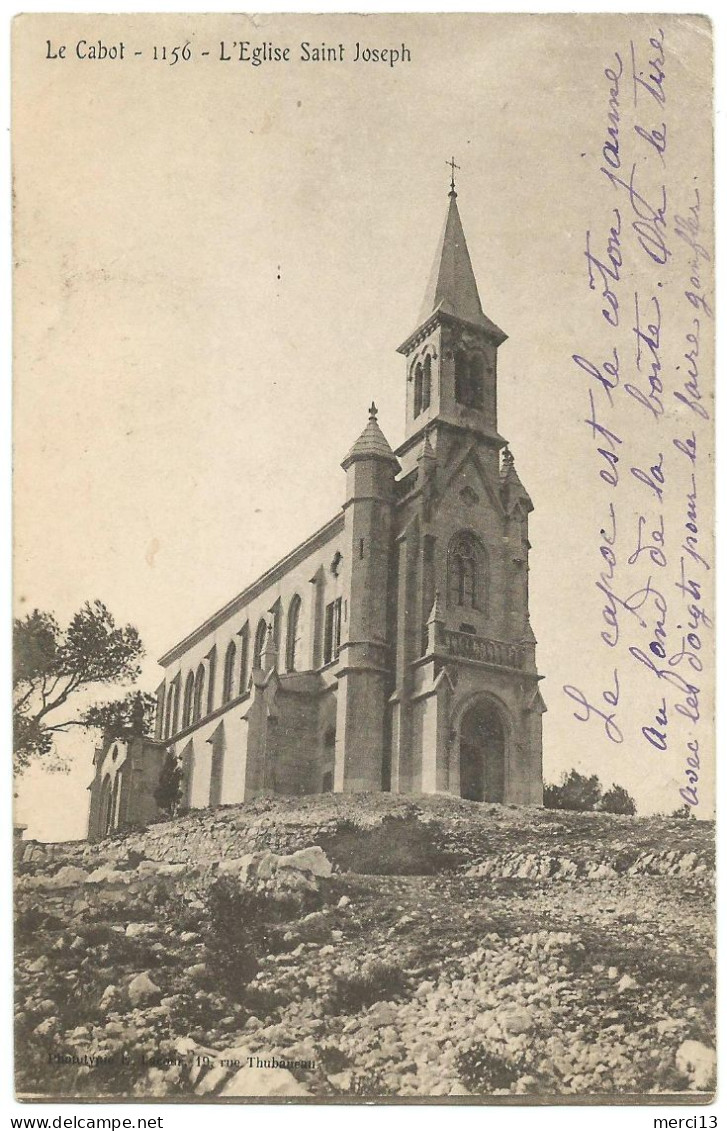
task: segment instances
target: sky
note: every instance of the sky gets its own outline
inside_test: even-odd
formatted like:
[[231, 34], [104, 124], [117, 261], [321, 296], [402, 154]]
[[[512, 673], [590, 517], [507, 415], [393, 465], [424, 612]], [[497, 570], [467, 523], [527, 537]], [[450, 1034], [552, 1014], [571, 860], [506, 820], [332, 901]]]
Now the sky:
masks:
[[[690, 742], [700, 743], [699, 815], [709, 816], [712, 807], [711, 632], [700, 623], [700, 717], [692, 726], [675, 683], [655, 677], [631, 652], [653, 638], [658, 610], [653, 594], [634, 612], [621, 610], [617, 646], [604, 643], [603, 538], [613, 503], [619, 512], [615, 588], [622, 599], [651, 579], [668, 595], [666, 663], [679, 652], [685, 606], [676, 587], [691, 466], [672, 441], [697, 429], [700, 547], [711, 563], [711, 423], [676, 399], [692, 305], [684, 299], [691, 249], [674, 231], [700, 188], [702, 242], [710, 247], [709, 42], [705, 24], [695, 17], [545, 16], [127, 16], [23, 17], [14, 26], [15, 296], [15, 595], [18, 614], [40, 606], [66, 621], [85, 600], [99, 597], [121, 622], [136, 624], [147, 648], [141, 685], [152, 691], [161, 680], [156, 658], [335, 513], [343, 501], [342, 459], [377, 401], [380, 425], [393, 447], [403, 439], [405, 363], [395, 348], [414, 328], [446, 210], [450, 155], [459, 163], [458, 202], [484, 310], [510, 336], [499, 352], [499, 423], [535, 505], [530, 526], [531, 614], [543, 679], [545, 777], [552, 781], [572, 767], [627, 786], [643, 812], [677, 808]], [[64, 747], [70, 773], [31, 772], [19, 783], [17, 814], [32, 837], [59, 839], [84, 835], [94, 738], [74, 736]], [[601, 172], [616, 100], [619, 163], [628, 170], [634, 160], [651, 199], [666, 185], [668, 259], [662, 270], [642, 252], [627, 194]], [[639, 292], [645, 312], [658, 292], [663, 319], [659, 355], [666, 410], [658, 419], [624, 390], [627, 383], [647, 388], [648, 348], [636, 373], [633, 294]], [[615, 207], [620, 213], [619, 327], [611, 328], [601, 314], [604, 277], [585, 256], [587, 231], [603, 256]], [[645, 61], [660, 27], [664, 32], [665, 103], [627, 81], [631, 40]], [[259, 66], [218, 60], [219, 44], [245, 40], [292, 46], [292, 62]], [[619, 436], [620, 478], [614, 490], [598, 473], [608, 468], [588, 421], [591, 392], [599, 420]], [[640, 514], [649, 532], [664, 521], [667, 565], [629, 564]], [[356, 43], [409, 48], [413, 62], [396, 65], [352, 63]], [[76, 42], [126, 43], [127, 58], [116, 63], [75, 59]], [[346, 44], [344, 63], [299, 63], [300, 42]], [[572, 355], [601, 368], [617, 347], [623, 375], [612, 395]], [[669, 719], [666, 751], [643, 738], [664, 693]], [[663, 451], [666, 482], [661, 498], [629, 469], [648, 469]], [[190, 41], [193, 58], [172, 66], [152, 59], [153, 48]], [[618, 672], [617, 743], [596, 710], [613, 691]], [[712, 323], [702, 316], [702, 385], [708, 405]], [[665, 155], [634, 130], [668, 126]], [[702, 570], [699, 584], [709, 613], [712, 570]], [[51, 45], [70, 44], [70, 58], [46, 59]], [[609, 76], [621, 59], [624, 71], [616, 96]], [[583, 708], [564, 688], [581, 690], [593, 709]]]

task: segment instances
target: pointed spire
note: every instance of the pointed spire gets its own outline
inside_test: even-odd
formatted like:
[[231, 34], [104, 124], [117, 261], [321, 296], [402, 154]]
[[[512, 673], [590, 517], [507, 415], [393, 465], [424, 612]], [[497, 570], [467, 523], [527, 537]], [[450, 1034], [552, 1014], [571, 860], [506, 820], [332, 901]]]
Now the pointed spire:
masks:
[[397, 459], [377, 422], [377, 406], [372, 402], [369, 411], [368, 424], [341, 464], [345, 471], [353, 462], [363, 459], [376, 459], [390, 461], [398, 465]]
[[425, 476], [435, 469], [437, 462], [437, 456], [431, 444], [429, 432], [426, 432], [424, 442], [421, 451], [417, 457], [417, 461], [422, 467]]
[[458, 209], [456, 191], [452, 188], [449, 194], [449, 206], [445, 226], [438, 246], [418, 322], [422, 323], [438, 310], [477, 325], [486, 325], [485, 319]]
[[427, 621], [426, 632], [426, 652], [430, 655], [436, 653], [443, 640], [444, 624], [444, 617], [441, 605], [440, 592], [436, 589], [433, 605]]
[[507, 340], [507, 335], [483, 312], [457, 204], [457, 194], [452, 176], [446, 222], [439, 242], [416, 329], [398, 348], [398, 352], [408, 355], [416, 342], [420, 330], [435, 315], [449, 316], [485, 331], [489, 338], [498, 346]]
[[428, 626], [437, 623], [444, 623], [444, 618], [441, 607], [441, 595], [438, 588], [435, 593], [434, 601], [427, 621]]
[[519, 478], [515, 468], [514, 459], [509, 447], [505, 447], [502, 453], [502, 463], [500, 474], [501, 488], [505, 495], [506, 506], [509, 508], [518, 498], [524, 501], [528, 510], [533, 510], [533, 505], [529, 495]]
[[278, 658], [274, 630], [274, 622], [269, 620], [266, 633], [265, 644], [261, 656], [261, 667], [264, 672], [268, 672], [272, 669], [276, 668]]

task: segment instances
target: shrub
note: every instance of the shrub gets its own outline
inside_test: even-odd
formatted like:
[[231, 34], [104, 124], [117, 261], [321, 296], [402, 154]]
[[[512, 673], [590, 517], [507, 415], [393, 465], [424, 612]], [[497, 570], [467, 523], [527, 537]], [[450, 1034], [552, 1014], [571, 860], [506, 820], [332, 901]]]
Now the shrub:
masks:
[[210, 979], [216, 988], [239, 1000], [243, 999], [246, 988], [260, 968], [260, 957], [277, 952], [282, 949], [282, 933], [279, 927], [299, 912], [300, 904], [293, 896], [275, 897], [270, 894], [240, 887], [233, 876], [220, 876], [212, 883], [207, 896], [207, 915], [205, 941]]
[[375, 958], [366, 961], [360, 969], [350, 974], [337, 975], [331, 1003], [337, 1011], [354, 1013], [379, 1001], [388, 1001], [404, 995], [406, 984], [404, 973], [398, 964]]
[[604, 793], [598, 775], [584, 776], [573, 768], [568, 774], [564, 773], [559, 784], [545, 784], [544, 789], [544, 807], [552, 809], [578, 811], [599, 811], [613, 814], [632, 815], [636, 814], [636, 805], [633, 799], [622, 786], [614, 784]]
[[463, 1050], [457, 1055], [456, 1070], [460, 1079], [472, 1093], [490, 1094], [497, 1090], [510, 1088], [519, 1078], [527, 1073], [527, 1068], [523, 1060], [507, 1060], [492, 1052], [484, 1044], [478, 1043]]
[[600, 781], [596, 775], [586, 777], [574, 769], [563, 775], [559, 784], [546, 784], [544, 788], [544, 804], [546, 808], [577, 811], [593, 811], [602, 797], [602, 789]]
[[321, 845], [329, 858], [343, 871], [375, 875], [429, 875], [452, 869], [462, 862], [463, 856], [447, 851], [441, 826], [435, 822], [424, 824], [411, 815], [387, 815], [377, 827], [362, 828], [347, 820], [339, 823], [335, 832], [321, 837]]
[[636, 815], [636, 805], [634, 800], [625, 789], [621, 786], [613, 784], [609, 790], [604, 793], [597, 807], [599, 811], [619, 815]]
[[695, 816], [693, 808], [689, 804], [685, 804], [679, 807], [666, 816], [677, 819], [693, 819]]
[[160, 811], [165, 815], [174, 816], [178, 810], [182, 795], [183, 768], [177, 756], [173, 752], [168, 752], [162, 765], [160, 772], [157, 786], [154, 792], [154, 797]]

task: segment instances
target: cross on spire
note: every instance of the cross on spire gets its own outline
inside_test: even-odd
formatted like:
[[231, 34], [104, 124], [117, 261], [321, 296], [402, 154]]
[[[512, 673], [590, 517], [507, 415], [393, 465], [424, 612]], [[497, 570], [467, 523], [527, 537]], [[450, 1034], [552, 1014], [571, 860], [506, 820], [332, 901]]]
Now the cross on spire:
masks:
[[451, 171], [450, 193], [456, 195], [455, 186], [455, 170], [460, 170], [461, 167], [456, 164], [453, 155], [451, 160], [445, 162], [446, 165], [450, 167]]

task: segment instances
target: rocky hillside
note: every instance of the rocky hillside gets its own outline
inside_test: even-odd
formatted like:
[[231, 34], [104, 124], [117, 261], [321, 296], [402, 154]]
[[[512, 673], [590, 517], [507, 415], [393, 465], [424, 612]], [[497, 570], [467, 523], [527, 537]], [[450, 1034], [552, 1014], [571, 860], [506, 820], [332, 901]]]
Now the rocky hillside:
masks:
[[690, 1094], [703, 1100], [714, 1084], [713, 825], [703, 822], [520, 809], [441, 798], [331, 796], [294, 799], [266, 797], [249, 804], [196, 814], [96, 845], [25, 846], [17, 871], [17, 1090], [25, 1097], [382, 1097], [613, 1096]]

